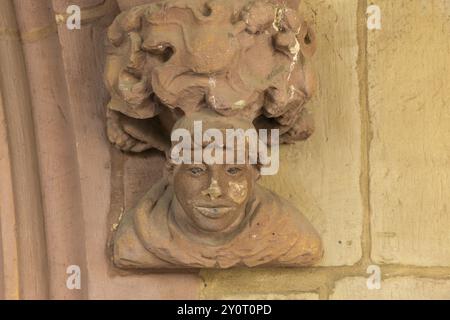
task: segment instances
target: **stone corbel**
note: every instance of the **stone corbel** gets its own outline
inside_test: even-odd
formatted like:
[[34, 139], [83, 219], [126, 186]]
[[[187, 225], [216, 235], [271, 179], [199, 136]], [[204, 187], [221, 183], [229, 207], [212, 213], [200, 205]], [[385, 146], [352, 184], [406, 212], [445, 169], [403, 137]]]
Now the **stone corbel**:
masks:
[[320, 237], [301, 212], [281, 197], [257, 184], [262, 165], [260, 161], [242, 163], [238, 165], [176, 162], [171, 156], [175, 146], [171, 138], [177, 129], [195, 136], [196, 123], [202, 123], [201, 135], [211, 128], [224, 132], [229, 129], [279, 130], [279, 140], [271, 147], [306, 139], [314, 132], [313, 120], [306, 106], [315, 89], [314, 74], [309, 65], [315, 50], [315, 34], [297, 11], [299, 1], [241, 0], [170, 0], [150, 3], [145, 1], [119, 2], [122, 11], [108, 30], [108, 54], [106, 63], [105, 82], [111, 96], [107, 109], [107, 129], [110, 142], [124, 152], [137, 153], [150, 149], [159, 149], [168, 156], [164, 178], [150, 189], [134, 208], [124, 214], [114, 235], [112, 260], [117, 267], [131, 269], [228, 268], [238, 266], [309, 266], [319, 261], [323, 254]]

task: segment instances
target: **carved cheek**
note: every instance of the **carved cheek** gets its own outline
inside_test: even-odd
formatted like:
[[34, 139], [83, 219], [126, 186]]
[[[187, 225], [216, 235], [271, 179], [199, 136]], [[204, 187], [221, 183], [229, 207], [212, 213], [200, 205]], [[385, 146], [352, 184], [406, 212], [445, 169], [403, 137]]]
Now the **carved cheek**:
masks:
[[246, 200], [248, 192], [248, 184], [246, 180], [242, 180], [244, 181], [234, 182], [229, 182], [228, 185], [229, 186], [228, 191], [228, 196], [236, 203], [241, 204]]

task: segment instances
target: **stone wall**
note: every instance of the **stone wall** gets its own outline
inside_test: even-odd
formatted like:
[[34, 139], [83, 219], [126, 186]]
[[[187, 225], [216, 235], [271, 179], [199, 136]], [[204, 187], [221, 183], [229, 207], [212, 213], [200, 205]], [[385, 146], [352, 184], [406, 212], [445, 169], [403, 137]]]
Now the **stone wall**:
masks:
[[[311, 106], [316, 120], [316, 133], [306, 142], [282, 147], [280, 173], [274, 177], [265, 177], [261, 183], [289, 199], [305, 213], [324, 238], [325, 257], [317, 267], [304, 269], [263, 269], [203, 270], [196, 274], [130, 274], [113, 269], [106, 253], [106, 244], [117, 217], [139, 197], [161, 175], [162, 155], [152, 152], [136, 157], [123, 154], [112, 148], [105, 137], [104, 114], [107, 97], [102, 81], [105, 30], [121, 9], [153, 0], [3, 0], [0, 5], [0, 171], [0, 298], [121, 299], [383, 299], [450, 298], [450, 0], [303, 0], [300, 7], [317, 32], [318, 50], [314, 60], [319, 87]], [[70, 31], [62, 24], [67, 6], [76, 2], [82, 7], [82, 30]], [[66, 267], [75, 264], [82, 268], [82, 289], [70, 292], [66, 287]], [[366, 10], [372, 3], [381, 9], [381, 30], [368, 30]], [[380, 267], [381, 288], [369, 290], [368, 267]], [[29, 213], [34, 202], [39, 209]]]
[[[318, 40], [318, 53], [315, 58], [315, 67], [318, 73], [319, 89], [313, 104], [317, 128], [314, 136], [306, 143], [283, 147], [279, 176], [264, 179], [263, 183], [296, 203], [314, 223], [324, 239], [326, 255], [319, 267], [303, 270], [258, 270], [202, 271], [204, 286], [201, 292], [201, 298], [322, 299], [418, 299], [423, 298], [450, 299], [450, 0], [382, 0], [374, 1], [328, 0], [322, 1], [306, 0], [300, 5], [315, 26]], [[381, 8], [381, 30], [368, 30], [366, 10], [373, 3]], [[372, 265], [380, 266], [382, 288], [369, 290], [367, 268]]]

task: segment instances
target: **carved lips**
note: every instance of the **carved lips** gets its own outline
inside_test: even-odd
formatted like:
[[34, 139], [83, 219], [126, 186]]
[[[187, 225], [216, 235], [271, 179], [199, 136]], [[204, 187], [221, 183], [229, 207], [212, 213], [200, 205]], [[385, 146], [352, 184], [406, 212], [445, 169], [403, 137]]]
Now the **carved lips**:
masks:
[[206, 217], [212, 219], [218, 219], [224, 216], [231, 211], [235, 209], [237, 209], [233, 205], [226, 201], [217, 201], [213, 202], [213, 201], [204, 202], [196, 201], [193, 205], [195, 209], [196, 210], [201, 214]]

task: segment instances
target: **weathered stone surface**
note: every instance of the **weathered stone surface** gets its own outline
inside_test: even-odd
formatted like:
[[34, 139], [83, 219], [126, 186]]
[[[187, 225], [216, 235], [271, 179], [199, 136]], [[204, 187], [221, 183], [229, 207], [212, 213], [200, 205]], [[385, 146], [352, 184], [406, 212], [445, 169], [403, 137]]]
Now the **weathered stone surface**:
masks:
[[[82, 193], [82, 213], [85, 229], [85, 236], [80, 236], [81, 240], [86, 247], [86, 255], [88, 270], [88, 299], [175, 299], [180, 298], [192, 299], [196, 297], [200, 282], [196, 276], [191, 274], [161, 274], [143, 275], [137, 274], [125, 276], [113, 272], [110, 261], [106, 253], [106, 247], [109, 230], [110, 203], [112, 199], [111, 180], [116, 178], [116, 172], [111, 173], [111, 164], [110, 147], [105, 134], [104, 106], [107, 98], [102, 82], [102, 63], [104, 55], [103, 39], [105, 39], [106, 28], [111, 22], [112, 16], [94, 25], [84, 25], [80, 31], [72, 32], [63, 25], [59, 27], [58, 35], [61, 45], [65, 71], [66, 84], [68, 88], [68, 99], [72, 113], [76, 145], [78, 154], [77, 158], [80, 176], [80, 185]], [[66, 7], [70, 4], [70, 0], [64, 0]]]
[[[40, 77], [53, 69], [39, 72], [39, 68], [47, 63], [64, 70], [65, 80], [52, 87], [61, 94], [69, 87], [70, 114], [73, 118], [77, 143], [70, 147], [71, 140], [56, 136], [67, 145], [60, 148], [76, 148], [81, 179], [72, 180], [82, 191], [81, 211], [73, 206], [74, 196], [67, 201], [54, 194], [50, 200], [68, 205], [69, 211], [54, 211], [69, 216], [73, 209], [84, 222], [84, 236], [81, 228], [57, 230], [61, 236], [76, 236], [85, 253], [89, 273], [83, 273], [82, 288], [90, 299], [195, 299], [201, 286], [200, 298], [251, 299], [316, 299], [318, 290], [340, 278], [331, 294], [331, 299], [450, 299], [450, 281], [446, 267], [435, 273], [429, 266], [450, 266], [449, 231], [449, 124], [450, 86], [448, 82], [449, 67], [450, 1], [402, 0], [378, 0], [382, 15], [382, 30], [368, 32], [368, 86], [372, 139], [370, 158], [371, 177], [370, 192], [372, 220], [372, 258], [378, 263], [397, 263], [385, 268], [392, 271], [382, 283], [381, 290], [368, 291], [365, 277], [353, 277], [359, 269], [352, 267], [338, 268], [202, 271], [202, 281], [193, 274], [124, 274], [114, 272], [104, 250], [110, 226], [110, 202], [117, 200], [119, 209], [129, 208], [162, 173], [163, 160], [154, 154], [111, 161], [109, 145], [104, 134], [104, 104], [108, 98], [102, 88], [101, 74], [104, 55], [103, 40], [107, 22], [99, 15], [103, 0], [79, 0], [82, 10], [82, 30], [70, 31], [61, 24], [55, 49], [63, 51], [44, 55], [48, 59], [31, 59], [26, 72], [7, 72], [23, 66], [9, 63], [18, 54], [7, 54], [3, 79], [14, 79], [11, 88], [29, 82], [32, 100], [43, 101], [42, 108], [48, 108], [55, 97], [40, 95], [41, 88], [51, 84], [32, 76], [34, 69]], [[318, 49], [314, 61], [319, 83], [317, 95], [310, 105], [315, 114], [317, 130], [309, 142], [283, 148], [281, 171], [279, 177], [263, 179], [263, 184], [289, 198], [311, 218], [325, 240], [325, 266], [353, 264], [361, 257], [360, 236], [363, 223], [359, 184], [361, 135], [356, 68], [357, 52], [356, 1], [304, 0], [302, 5], [307, 8], [318, 35]], [[13, 89], [2, 87], [0, 96], [0, 163], [1, 243], [0, 298], [20, 298], [19, 284], [40, 282], [27, 270], [36, 270], [36, 258], [17, 259], [18, 255], [26, 254], [27, 246], [18, 246], [17, 231], [28, 229], [17, 220], [14, 199], [30, 198], [32, 191], [14, 195], [11, 162], [19, 173], [15, 179], [21, 181], [28, 176], [21, 168], [29, 162], [11, 161], [11, 150], [22, 145], [7, 132], [18, 128], [1, 114], [8, 107], [13, 109], [27, 98], [26, 90], [12, 98]], [[53, 37], [41, 19], [25, 19], [31, 25], [21, 33], [24, 43], [18, 43], [19, 31], [8, 28], [1, 35], [2, 49], [10, 50], [9, 46], [25, 50], [47, 45]], [[46, 248], [50, 257], [56, 257], [58, 271], [63, 277], [67, 268], [55, 246], [70, 247], [72, 243], [58, 243], [59, 239], [48, 227], [44, 233], [52, 244]], [[46, 152], [39, 154], [39, 164], [57, 175], [56, 185], [74, 174], [70, 162], [61, 162], [69, 174], [62, 176], [48, 164], [55, 158]], [[50, 138], [57, 123], [49, 123], [37, 113], [39, 105], [33, 104], [33, 119]], [[52, 296], [68, 294], [65, 285], [52, 270], [50, 280], [58, 284], [51, 289]], [[71, 0], [49, 0], [44, 2], [62, 16]], [[120, 181], [120, 197], [115, 198], [115, 189], [110, 190], [110, 180]], [[122, 8], [149, 0], [117, 0]], [[38, 6], [31, 0], [16, 0], [16, 13], [22, 5]], [[42, 138], [40, 144], [51, 148], [52, 142]], [[53, 59], [62, 53], [64, 65]], [[98, 17], [95, 22], [89, 17], [92, 12]], [[360, 46], [365, 47], [364, 38], [360, 37]], [[12, 1], [0, 2], [11, 7]], [[59, 115], [47, 114], [48, 120]], [[26, 206], [31, 201], [17, 201]], [[415, 269], [410, 264], [426, 267]], [[120, 173], [110, 169], [120, 167]]]
[[138, 155], [126, 155], [125, 159], [124, 168], [123, 187], [124, 185], [124, 209], [127, 210], [131, 209], [137, 202], [148, 190], [149, 185], [153, 185], [162, 177], [165, 160], [164, 155], [156, 150], [152, 150]]
[[367, 279], [363, 277], [356, 277], [354, 278], [346, 278], [337, 282], [333, 293], [330, 298], [334, 300], [345, 299], [378, 300], [388, 300], [392, 299], [403, 300], [431, 300], [450, 299], [450, 280], [418, 279], [411, 277], [403, 277], [388, 279], [383, 281], [379, 290], [368, 290], [366, 283]]
[[[114, 236], [114, 265], [120, 268], [154, 269], [175, 267], [182, 268], [227, 268], [241, 266], [254, 267], [258, 266], [303, 267], [314, 265], [321, 259], [323, 253], [321, 241], [316, 231], [298, 210], [285, 200], [256, 184], [259, 174], [247, 159], [246, 165], [235, 167], [236, 173], [223, 165], [207, 165], [174, 164], [167, 165], [166, 176], [155, 184], [141, 198], [133, 208], [125, 213]], [[196, 122], [201, 121], [205, 131], [210, 127], [219, 129], [228, 128], [247, 128], [253, 126], [251, 121], [233, 117], [221, 117], [207, 109], [184, 117], [174, 125], [174, 133], [181, 128], [194, 136]], [[141, 172], [146, 172], [146, 166], [133, 161], [138, 173], [125, 180], [132, 186], [132, 190], [139, 186]], [[222, 147], [221, 152], [226, 153], [229, 144]], [[151, 177], [143, 177], [147, 184]]]
[[378, 263], [411, 264], [425, 266], [450, 266], [450, 260], [450, 161], [450, 44], [449, 40], [450, 28], [450, 1], [384, 1], [377, 1], [382, 13], [382, 30], [368, 32], [369, 101], [372, 136], [370, 155], [371, 172], [370, 177], [372, 220], [373, 259]]
[[234, 295], [230, 295], [220, 298], [226, 300], [319, 300], [319, 295], [316, 293], [289, 293], [287, 294], [248, 294]]
[[[229, 0], [225, 1], [181, 0], [137, 6], [118, 15], [108, 29], [104, 79], [110, 100], [106, 107], [107, 136], [114, 146], [125, 152], [136, 153], [157, 149], [172, 157], [166, 168], [167, 176], [156, 184], [148, 184], [148, 192], [112, 226], [116, 231], [112, 241], [114, 266], [124, 269], [207, 268], [256, 267], [304, 267], [315, 265], [323, 256], [322, 242], [315, 229], [297, 208], [283, 198], [256, 184], [261, 174], [250, 158], [234, 168], [223, 163], [222, 153], [226, 153], [227, 160], [234, 155], [235, 142], [228, 139], [231, 130], [253, 132], [256, 140], [243, 140], [237, 143], [244, 148], [256, 146], [258, 135], [254, 129], [280, 130], [275, 142], [272, 134], [271, 145], [307, 140], [313, 130], [312, 118], [304, 107], [315, 91], [315, 78], [309, 63], [317, 47], [314, 33], [297, 9], [281, 5], [276, 1]], [[220, 164], [203, 159], [203, 164], [193, 163], [185, 157], [194, 150], [189, 137], [187, 149], [183, 133], [183, 142], [173, 141], [180, 132], [188, 134], [200, 148], [200, 153], [208, 153], [212, 145], [203, 146], [196, 137], [208, 135], [213, 130], [225, 141], [221, 131], [227, 135], [226, 143], [214, 136], [216, 159]], [[148, 173], [144, 165], [135, 169], [139, 174], [124, 175], [125, 207], [129, 206], [129, 194], [135, 195], [141, 181], [151, 180], [159, 172], [140, 178], [140, 173]], [[181, 145], [183, 156], [181, 163], [175, 157]], [[133, 171], [133, 167], [127, 167], [125, 172]], [[263, 166], [261, 176], [267, 170]]]
[[209, 270], [203, 270], [200, 275], [204, 283], [200, 294], [200, 298], [205, 299], [220, 299], [231, 296], [239, 296], [255, 294], [262, 295], [266, 295], [275, 294], [280, 295], [309, 292], [318, 292], [327, 280], [327, 278], [321, 275], [315, 274], [311, 268], [286, 268], [256, 269], [241, 268], [219, 271]]
[[307, 20], [314, 21], [313, 29], [317, 32], [318, 50], [313, 60], [318, 82], [318, 91], [308, 107], [313, 111], [316, 122], [316, 133], [306, 142], [282, 147], [280, 154], [280, 172], [275, 176], [262, 178], [262, 184], [293, 202], [303, 211], [319, 231], [324, 242], [325, 254], [322, 264], [327, 266], [352, 265], [361, 258], [362, 204], [359, 181], [361, 168], [360, 143], [361, 139], [359, 93], [358, 75], [356, 70], [358, 54], [356, 13], [357, 1], [315, 1], [309, 0], [303, 2], [302, 7], [306, 9]]
[[[254, 122], [258, 129], [280, 129], [280, 143], [289, 143], [307, 139], [313, 131], [312, 117], [303, 109], [315, 91], [315, 78], [309, 64], [316, 48], [315, 36], [308, 24], [292, 7], [281, 7], [277, 1], [252, 1], [246, 0], [208, 1], [184, 0], [139, 6], [121, 13], [108, 29], [108, 42], [104, 76], [106, 87], [111, 97], [107, 107], [107, 133], [111, 143], [123, 151], [140, 152], [154, 148], [166, 152], [170, 150], [169, 138], [174, 122], [182, 116], [203, 109], [215, 110], [216, 116], [239, 116]], [[174, 27], [174, 20], [183, 28]]]

